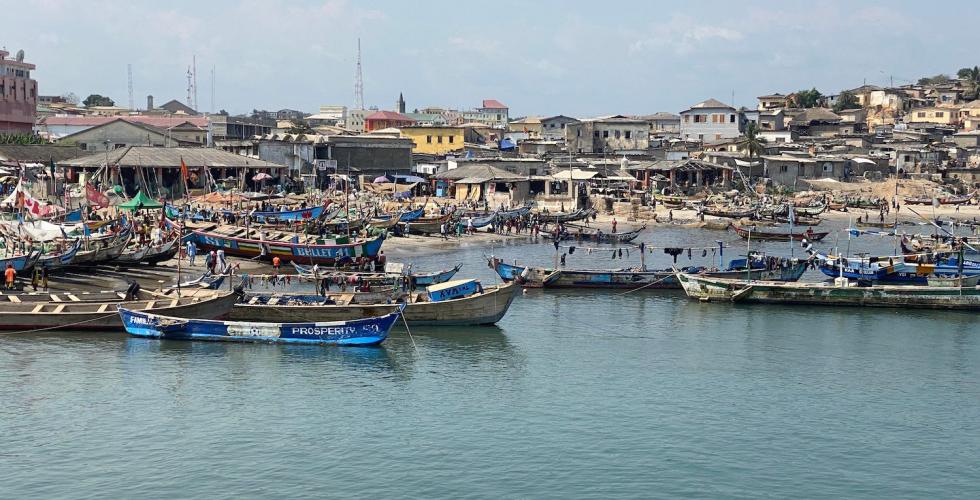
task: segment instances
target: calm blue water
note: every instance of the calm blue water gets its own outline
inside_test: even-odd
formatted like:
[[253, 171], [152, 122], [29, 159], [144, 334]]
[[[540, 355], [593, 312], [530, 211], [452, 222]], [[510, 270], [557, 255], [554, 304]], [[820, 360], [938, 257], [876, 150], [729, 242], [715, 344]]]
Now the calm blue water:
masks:
[[[680, 292], [533, 292], [519, 299], [497, 329], [412, 329], [418, 352], [404, 331], [397, 332], [380, 350], [149, 341], [112, 333], [0, 336], [0, 498], [251, 498], [255, 497], [426, 498], [912, 498], [980, 497], [980, 344], [973, 314], [749, 306], [690, 302]], [[466, 263], [462, 273], [492, 280], [481, 255], [491, 250], [473, 247], [417, 259], [424, 268], [444, 267], [457, 260]], [[678, 245], [733, 238], [728, 234], [661, 230], [650, 239]], [[497, 255], [548, 264], [551, 247], [522, 245], [494, 249]], [[576, 252], [568, 265], [609, 266], [623, 263]]]

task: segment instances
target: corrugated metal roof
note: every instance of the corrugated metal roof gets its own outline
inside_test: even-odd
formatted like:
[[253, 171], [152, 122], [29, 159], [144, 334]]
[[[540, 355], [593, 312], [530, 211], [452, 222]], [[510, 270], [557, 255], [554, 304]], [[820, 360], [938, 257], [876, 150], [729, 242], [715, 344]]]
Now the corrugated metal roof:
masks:
[[203, 148], [186, 148], [182, 147], [172, 148], [141, 146], [130, 146], [114, 150], [108, 153], [98, 153], [62, 162], [62, 165], [74, 167], [97, 167], [105, 163], [107, 156], [109, 164], [124, 167], [146, 167], [179, 168], [182, 159], [188, 167], [246, 168], [287, 168], [283, 165], [247, 157], [217, 149]]

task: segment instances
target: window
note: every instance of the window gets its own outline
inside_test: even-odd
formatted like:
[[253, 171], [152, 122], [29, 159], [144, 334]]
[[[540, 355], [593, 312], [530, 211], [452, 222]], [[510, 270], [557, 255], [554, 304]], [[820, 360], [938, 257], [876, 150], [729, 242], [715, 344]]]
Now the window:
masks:
[[698, 139], [699, 141], [703, 141], [704, 139], [704, 135], [702, 134], [698, 134]]
[[736, 116], [735, 114], [731, 114], [729, 117], [729, 122], [731, 123], [735, 123], [736, 121]]
[[594, 138], [599, 138], [600, 136], [600, 132], [598, 131], [594, 131]]
[[437, 142], [438, 144], [442, 144], [443, 142], [443, 137], [444, 136], [441, 135], [437, 136]]
[[432, 137], [431, 135], [427, 135], [426, 138], [427, 143], [430, 144], [432, 143]]
[[620, 139], [621, 135], [621, 131], [620, 130], [616, 130], [615, 133], [615, 137], [616, 139]]
[[449, 137], [448, 135], [448, 141], [450, 144], [454, 143], [454, 136], [450, 135]]
[[608, 138], [609, 136], [609, 132], [608, 130], [604, 130], [602, 133], [603, 138]]
[[625, 139], [631, 139], [631, 131], [628, 130], [624, 132], [625, 136]]
[[687, 123], [689, 123], [690, 115], [684, 115], [684, 121]]
[[944, 112], [943, 112], [939, 111], [941, 112], [936, 112], [935, 115], [936, 118], [943, 118], [944, 116]]
[[721, 134], [715, 134], [715, 140], [719, 140], [723, 137], [722, 136]]
[[784, 173], [788, 172], [788, 165], [781, 165], [779, 169], [780, 173]]
[[927, 115], [926, 114], [925, 112], [918, 112], [916, 117], [923, 118]]

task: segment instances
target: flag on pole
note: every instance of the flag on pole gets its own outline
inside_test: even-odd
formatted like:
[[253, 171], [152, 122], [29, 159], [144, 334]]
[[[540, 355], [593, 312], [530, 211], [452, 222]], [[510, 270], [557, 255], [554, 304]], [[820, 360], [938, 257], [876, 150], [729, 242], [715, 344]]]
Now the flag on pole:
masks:
[[181, 174], [184, 180], [189, 179], [189, 174], [187, 166], [181, 156], [180, 163]]

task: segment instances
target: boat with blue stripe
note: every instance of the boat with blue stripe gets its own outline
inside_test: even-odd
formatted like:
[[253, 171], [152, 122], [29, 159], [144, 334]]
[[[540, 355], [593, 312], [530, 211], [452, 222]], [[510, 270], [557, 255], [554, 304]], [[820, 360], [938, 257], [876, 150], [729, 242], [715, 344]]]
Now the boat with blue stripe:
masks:
[[20, 274], [26, 273], [32, 270], [42, 254], [40, 250], [33, 250], [26, 254], [16, 255], [16, 256], [0, 258], [0, 270], [5, 270], [8, 266], [12, 266], [15, 271]]
[[390, 330], [402, 313], [405, 305], [399, 305], [396, 310], [385, 315], [348, 321], [289, 323], [244, 322], [188, 319], [159, 315], [119, 307], [118, 311], [127, 332], [136, 337], [165, 339], [306, 344], [348, 346], [378, 346], [387, 338]]
[[319, 218], [323, 213], [324, 207], [318, 206], [293, 210], [279, 211], [258, 211], [251, 214], [259, 221], [273, 220], [286, 221], [304, 221]]
[[48, 269], [54, 269], [69, 266], [80, 249], [82, 244], [81, 239], [75, 239], [74, 241], [68, 249], [56, 254], [47, 254], [40, 257], [36, 265]]

